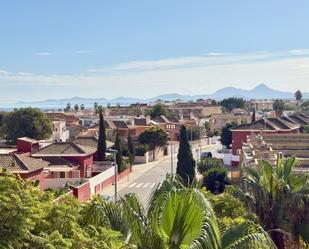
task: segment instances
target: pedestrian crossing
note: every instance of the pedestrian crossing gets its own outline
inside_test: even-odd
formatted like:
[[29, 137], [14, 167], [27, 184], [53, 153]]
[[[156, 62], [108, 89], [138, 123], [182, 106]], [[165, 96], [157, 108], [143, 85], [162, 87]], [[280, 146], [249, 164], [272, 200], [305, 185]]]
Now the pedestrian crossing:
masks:
[[135, 182], [131, 184], [127, 187], [131, 189], [134, 188], [151, 188], [155, 187], [156, 183], [144, 182], [146, 183], [142, 182]]

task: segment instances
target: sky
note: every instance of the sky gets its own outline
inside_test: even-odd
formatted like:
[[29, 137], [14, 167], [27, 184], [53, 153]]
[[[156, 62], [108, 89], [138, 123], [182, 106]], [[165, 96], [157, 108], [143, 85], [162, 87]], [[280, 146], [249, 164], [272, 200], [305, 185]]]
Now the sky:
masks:
[[146, 98], [167, 93], [192, 94], [208, 94], [224, 87], [233, 86], [248, 89], [262, 83], [266, 84], [270, 87], [293, 92], [297, 89], [309, 92], [309, 0], [284, 1], [280, 0], [261, 0], [257, 1], [239, 0], [111, 0], [65, 0], [26, 0], [0, 0], [0, 103], [14, 103], [20, 101], [35, 101], [53, 98], [69, 98], [74, 96], [114, 98], [120, 96]]

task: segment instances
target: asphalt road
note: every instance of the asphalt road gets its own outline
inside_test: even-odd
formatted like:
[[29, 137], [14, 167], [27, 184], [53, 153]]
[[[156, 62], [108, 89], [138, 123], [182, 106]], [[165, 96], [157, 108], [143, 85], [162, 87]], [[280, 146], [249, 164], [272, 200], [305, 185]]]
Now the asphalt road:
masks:
[[[127, 193], [137, 193], [140, 198], [143, 205], [146, 205], [150, 195], [155, 185], [161, 182], [165, 179], [167, 173], [171, 173], [171, 159], [167, 158], [160, 162], [130, 183], [127, 187], [118, 192], [119, 196], [123, 196]], [[218, 149], [221, 145], [214, 145], [216, 146], [210, 146], [202, 151], [214, 151]], [[173, 171], [175, 174], [177, 162], [177, 157], [178, 156], [174, 155], [173, 160]]]

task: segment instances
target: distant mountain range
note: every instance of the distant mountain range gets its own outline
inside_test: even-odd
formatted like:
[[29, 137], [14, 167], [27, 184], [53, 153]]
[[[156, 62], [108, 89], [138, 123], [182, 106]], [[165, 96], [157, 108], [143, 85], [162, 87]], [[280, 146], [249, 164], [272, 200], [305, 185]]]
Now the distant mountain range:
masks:
[[[33, 107], [51, 109], [64, 108], [68, 102], [73, 106], [76, 104], [83, 104], [87, 107], [92, 107], [95, 101], [96, 102], [101, 105], [108, 105], [106, 104], [117, 105], [115, 104], [125, 105], [135, 103], [149, 103], [159, 99], [165, 101], [172, 101], [178, 99], [185, 101], [195, 100], [201, 98], [205, 99], [209, 98], [217, 100], [221, 100], [225, 98], [232, 97], [241, 97], [247, 99], [294, 99], [294, 93], [290, 92], [284, 92], [269, 88], [266, 84], [260, 84], [252, 89], [248, 90], [233, 87], [229, 87], [223, 88], [211, 94], [193, 95], [169, 94], [160, 95], [153, 98], [146, 99], [138, 98], [120, 97], [112, 99], [100, 98], [90, 98], [76, 97], [64, 99], [50, 99], [42, 101], [34, 102], [18, 102], [15, 104], [0, 104], [0, 108], [15, 108], [31, 106]], [[303, 98], [309, 98], [309, 93], [303, 93]]]

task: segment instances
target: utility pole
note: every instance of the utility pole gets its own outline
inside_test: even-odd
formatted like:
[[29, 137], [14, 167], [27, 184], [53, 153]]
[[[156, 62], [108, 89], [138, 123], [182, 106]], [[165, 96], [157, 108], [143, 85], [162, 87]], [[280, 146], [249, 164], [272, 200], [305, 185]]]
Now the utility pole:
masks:
[[116, 160], [116, 153], [114, 158], [115, 158], [114, 164], [116, 165], [114, 165], [115, 173], [114, 172], [115, 178], [115, 186], [114, 184], [115, 188], [115, 195], [114, 193], [115, 199], [115, 203], [117, 200], [117, 180], [118, 170], [118, 166]]

